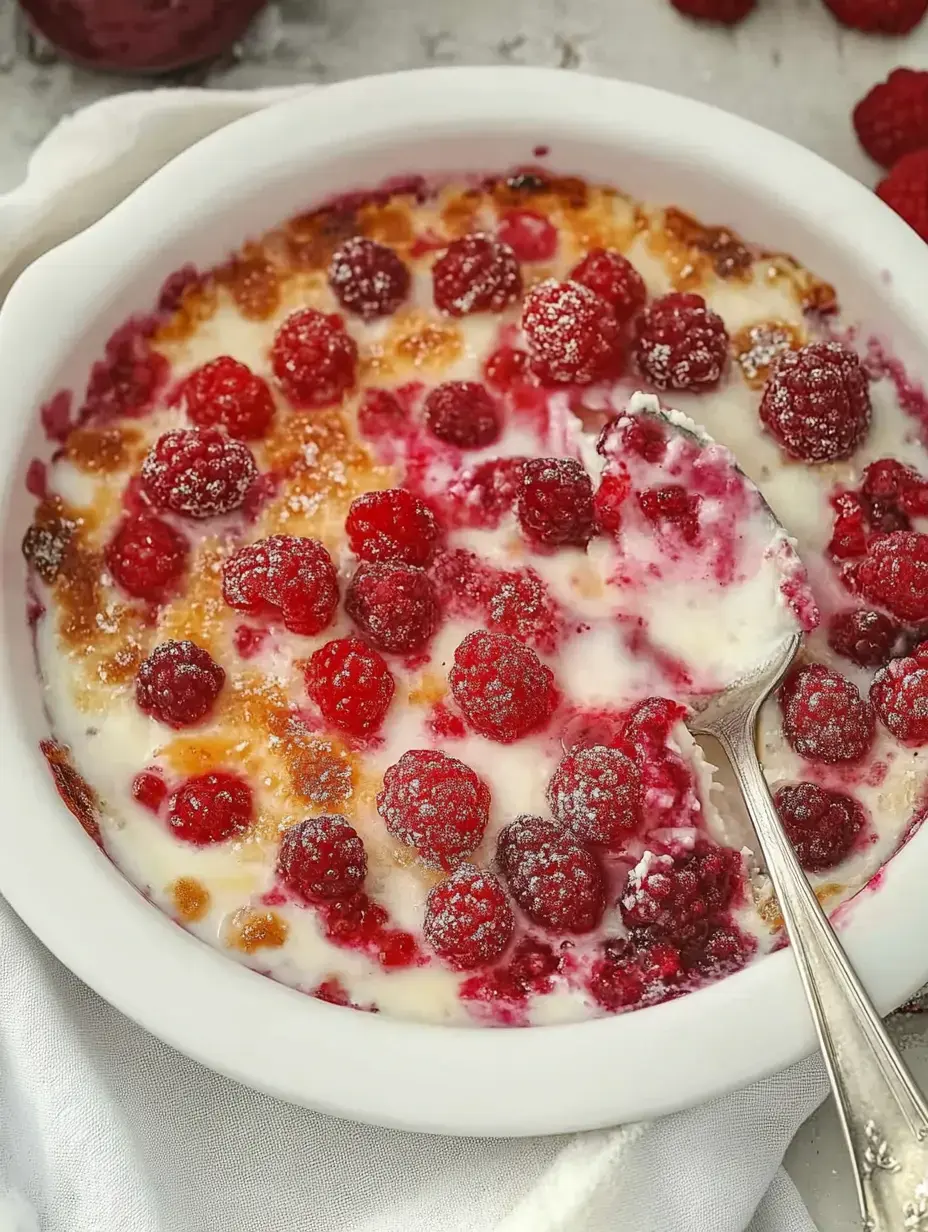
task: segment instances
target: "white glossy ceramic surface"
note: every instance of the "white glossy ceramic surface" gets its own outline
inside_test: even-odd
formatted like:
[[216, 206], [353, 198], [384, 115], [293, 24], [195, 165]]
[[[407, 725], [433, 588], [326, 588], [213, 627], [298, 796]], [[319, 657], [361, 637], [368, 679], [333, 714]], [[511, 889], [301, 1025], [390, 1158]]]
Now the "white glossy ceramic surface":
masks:
[[[695, 1103], [784, 1066], [812, 1047], [812, 1032], [790, 956], [783, 951], [714, 986], [665, 1005], [581, 1024], [533, 1029], [454, 1029], [419, 1025], [332, 1007], [275, 984], [204, 946], [148, 904], [91, 843], [60, 803], [37, 745], [48, 734], [25, 621], [20, 543], [33, 504], [22, 486], [26, 462], [44, 449], [35, 408], [61, 385], [81, 387], [108, 334], [126, 315], [149, 307], [166, 273], [189, 261], [208, 266], [248, 236], [336, 192], [371, 186], [394, 174], [500, 170], [532, 160], [533, 146], [548, 145], [553, 169], [619, 185], [639, 197], [677, 204], [706, 221], [729, 224], [752, 240], [792, 254], [838, 286], [845, 313], [884, 334], [915, 373], [928, 373], [928, 249], [865, 188], [807, 151], [731, 115], [644, 87], [542, 69], [432, 69], [342, 83], [238, 121], [180, 155], [95, 226], [33, 264], [13, 289], [0, 315], [0, 369], [3, 373], [0, 457], [4, 475], [0, 687], [0, 889], [45, 945], [102, 996], [163, 1039], [212, 1068], [279, 1097], [357, 1119], [440, 1132], [517, 1135], [591, 1128], [659, 1114]], [[879, 889], [864, 891], [845, 911], [844, 939], [861, 974], [882, 1009], [896, 1005], [928, 977], [928, 828], [917, 834], [884, 871]]]

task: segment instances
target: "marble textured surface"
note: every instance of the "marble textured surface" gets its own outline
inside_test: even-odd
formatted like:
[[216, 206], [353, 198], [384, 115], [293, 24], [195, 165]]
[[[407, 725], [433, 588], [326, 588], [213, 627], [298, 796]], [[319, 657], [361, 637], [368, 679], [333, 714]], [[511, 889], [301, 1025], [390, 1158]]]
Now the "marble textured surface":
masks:
[[[375, 0], [281, 0], [271, 4], [244, 41], [226, 61], [176, 76], [169, 81], [228, 88], [330, 81], [366, 73], [440, 64], [535, 64], [615, 76], [666, 87], [729, 109], [794, 138], [870, 184], [876, 172], [857, 146], [848, 120], [852, 105], [871, 84], [899, 63], [928, 68], [928, 25], [905, 40], [867, 38], [839, 28], [819, 0], [760, 0], [758, 13], [735, 31], [695, 25], [680, 18], [665, 0], [456, 0], [404, 0], [401, 5]], [[0, 0], [0, 193], [23, 176], [30, 151], [64, 114], [105, 95], [150, 84], [146, 79], [92, 75], [60, 61], [27, 33], [14, 0]], [[788, 1166], [822, 1232], [849, 1232], [858, 1226], [834, 1108], [827, 1105], [802, 1130], [788, 1155]], [[928, 1013], [898, 1015], [893, 1024], [920, 1079], [928, 1085]]]

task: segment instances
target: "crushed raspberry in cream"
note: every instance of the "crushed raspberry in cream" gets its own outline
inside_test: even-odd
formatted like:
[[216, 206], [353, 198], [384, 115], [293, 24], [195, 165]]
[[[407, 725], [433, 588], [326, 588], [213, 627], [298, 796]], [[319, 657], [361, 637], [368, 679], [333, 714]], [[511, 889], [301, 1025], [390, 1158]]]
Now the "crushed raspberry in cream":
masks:
[[507, 177], [352, 195], [287, 221], [213, 269], [171, 275], [155, 310], [116, 331], [84, 390], [61, 391], [39, 409], [55, 456], [28, 471], [37, 509], [24, 541], [39, 665], [54, 737], [43, 746], [62, 799], [118, 866], [158, 907], [235, 960], [332, 1003], [440, 1023], [531, 1025], [620, 1012], [674, 997], [742, 968], [779, 944], [781, 926], [732, 777], [687, 731], [687, 707], [748, 673], [796, 629], [806, 634], [801, 660], [760, 718], [761, 755], [788, 831], [820, 897], [830, 908], [860, 888], [892, 854], [922, 808], [919, 753], [928, 742], [928, 467], [909, 383], [872, 340], [862, 359], [847, 342], [834, 291], [788, 257], [752, 248], [727, 230], [572, 179], [526, 169]]

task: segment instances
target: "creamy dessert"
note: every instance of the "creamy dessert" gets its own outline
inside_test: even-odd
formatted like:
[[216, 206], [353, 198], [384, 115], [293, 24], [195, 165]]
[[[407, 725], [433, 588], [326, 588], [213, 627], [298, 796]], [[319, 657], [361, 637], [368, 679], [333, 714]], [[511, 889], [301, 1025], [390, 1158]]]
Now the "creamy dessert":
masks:
[[[64, 800], [111, 859], [164, 912], [230, 957], [328, 1002], [435, 1022], [522, 1025], [571, 1020], [660, 1002], [738, 969], [782, 942], [782, 927], [730, 774], [686, 729], [687, 708], [751, 670], [792, 630], [808, 633], [800, 661], [762, 715], [759, 749], [787, 829], [822, 901], [832, 908], [867, 883], [922, 816], [920, 748], [928, 742], [928, 649], [918, 631], [928, 616], [928, 493], [920, 392], [876, 343], [864, 346], [841, 320], [835, 292], [787, 256], [748, 246], [732, 233], [600, 187], [530, 169], [499, 178], [432, 185], [414, 179], [338, 200], [283, 224], [210, 270], [184, 269], [168, 278], [156, 309], [116, 330], [82, 394], [62, 390], [40, 411], [55, 453], [26, 476], [38, 506], [24, 542], [39, 669], [53, 736], [43, 747]], [[779, 532], [754, 483], [790, 534]]]

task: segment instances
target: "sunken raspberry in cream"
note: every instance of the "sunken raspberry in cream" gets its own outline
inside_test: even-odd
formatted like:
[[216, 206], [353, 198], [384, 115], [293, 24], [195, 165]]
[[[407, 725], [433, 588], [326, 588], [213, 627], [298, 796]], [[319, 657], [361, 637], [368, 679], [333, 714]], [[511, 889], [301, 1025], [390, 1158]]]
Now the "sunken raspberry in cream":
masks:
[[43, 746], [64, 801], [124, 874], [163, 911], [231, 958], [326, 1001], [437, 1023], [533, 1025], [630, 1010], [688, 992], [757, 960], [781, 942], [781, 924], [729, 771], [687, 732], [687, 708], [753, 669], [792, 631], [807, 635], [796, 667], [762, 714], [758, 746], [786, 828], [823, 903], [834, 907], [871, 879], [921, 815], [920, 752], [928, 743], [928, 474], [917, 393], [879, 346], [851, 346], [834, 291], [788, 257], [749, 246], [728, 230], [576, 180], [526, 172], [432, 187], [418, 180], [332, 202], [251, 240], [216, 269], [175, 272], [152, 311], [116, 331], [82, 391], [62, 391], [40, 411], [55, 454], [28, 471], [37, 506], [25, 543], [38, 661], [54, 738]]

